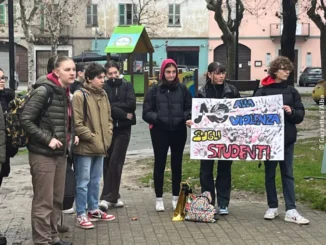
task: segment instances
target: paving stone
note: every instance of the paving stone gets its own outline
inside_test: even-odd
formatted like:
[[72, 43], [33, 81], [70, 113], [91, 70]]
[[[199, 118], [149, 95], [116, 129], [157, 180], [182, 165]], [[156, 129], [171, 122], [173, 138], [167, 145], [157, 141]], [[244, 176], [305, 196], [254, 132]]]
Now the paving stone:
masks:
[[[80, 245], [107, 245], [129, 245], [182, 244], [192, 245], [199, 244], [224, 244], [222, 245], [233, 244], [239, 245], [244, 244], [252, 245], [263, 244], [287, 245], [292, 244], [309, 244], [313, 245], [326, 244], [326, 213], [310, 209], [299, 204], [300, 213], [311, 220], [310, 226], [302, 226], [284, 222], [284, 213], [281, 213], [279, 218], [272, 221], [265, 221], [262, 217], [266, 210], [266, 204], [256, 203], [249, 203], [231, 200], [230, 207], [230, 215], [221, 217], [217, 222], [212, 224], [189, 222], [172, 222], [173, 210], [169, 207], [170, 199], [166, 197], [166, 212], [158, 213], [154, 210], [155, 196], [152, 190], [127, 190], [122, 188], [121, 193], [126, 207], [117, 209], [112, 208], [107, 212], [116, 216], [116, 220], [112, 222], [96, 222], [94, 229], [86, 231], [75, 226], [76, 220], [76, 215], [65, 215], [64, 221], [71, 231], [60, 235], [62, 239]], [[32, 200], [32, 189], [29, 168], [24, 165], [13, 165], [10, 179], [5, 177], [3, 185], [0, 190], [0, 233], [6, 236], [9, 244], [18, 244], [29, 245], [33, 244], [31, 238], [31, 221], [30, 212]], [[131, 217], [137, 217], [138, 221], [131, 221]]]

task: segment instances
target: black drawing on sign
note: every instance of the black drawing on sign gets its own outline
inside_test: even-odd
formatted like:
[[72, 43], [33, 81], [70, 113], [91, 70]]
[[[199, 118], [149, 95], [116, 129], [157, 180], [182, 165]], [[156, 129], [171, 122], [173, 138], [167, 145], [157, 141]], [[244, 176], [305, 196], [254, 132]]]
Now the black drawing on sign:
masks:
[[206, 115], [210, 122], [222, 123], [226, 121], [228, 118], [229, 109], [227, 105], [223, 104], [215, 104], [211, 109], [209, 113], [208, 112], [207, 105], [204, 103], [202, 103], [200, 107], [199, 114], [199, 116], [193, 121], [197, 124], [201, 122], [204, 115]]

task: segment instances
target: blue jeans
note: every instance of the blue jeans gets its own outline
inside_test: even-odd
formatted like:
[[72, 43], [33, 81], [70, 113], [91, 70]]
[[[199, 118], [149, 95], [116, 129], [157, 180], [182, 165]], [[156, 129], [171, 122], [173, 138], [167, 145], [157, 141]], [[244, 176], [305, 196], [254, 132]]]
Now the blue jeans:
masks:
[[98, 209], [99, 188], [103, 170], [103, 163], [104, 157], [100, 156], [89, 156], [75, 155], [75, 163], [76, 185], [76, 208], [77, 216], [84, 214], [86, 214], [86, 203], [89, 210], [94, 210]]
[[293, 173], [293, 165], [294, 143], [284, 148], [285, 153], [284, 157], [284, 161], [265, 161], [265, 184], [267, 195], [267, 199], [269, 208], [278, 208], [278, 201], [276, 188], [275, 181], [276, 168], [279, 162], [281, 173], [282, 184], [283, 190], [283, 194], [285, 202], [286, 210], [296, 209], [295, 200], [294, 180]]

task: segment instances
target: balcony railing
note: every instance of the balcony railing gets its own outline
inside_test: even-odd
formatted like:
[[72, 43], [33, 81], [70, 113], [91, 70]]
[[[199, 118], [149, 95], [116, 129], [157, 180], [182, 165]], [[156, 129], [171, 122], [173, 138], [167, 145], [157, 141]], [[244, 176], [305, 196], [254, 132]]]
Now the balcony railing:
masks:
[[[310, 36], [310, 23], [297, 23], [296, 34], [297, 37], [304, 37], [306, 38]], [[279, 37], [282, 35], [283, 25], [282, 23], [274, 23], [270, 24], [270, 37], [272, 38]]]

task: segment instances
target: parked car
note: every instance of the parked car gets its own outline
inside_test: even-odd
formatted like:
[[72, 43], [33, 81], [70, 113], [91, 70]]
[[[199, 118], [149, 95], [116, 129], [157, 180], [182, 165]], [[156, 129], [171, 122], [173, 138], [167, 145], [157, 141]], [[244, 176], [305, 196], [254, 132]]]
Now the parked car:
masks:
[[[152, 70], [153, 76], [155, 76], [155, 72], [158, 71], [159, 72], [160, 71], [160, 67], [156, 66], [153, 66]], [[149, 72], [149, 67], [145, 67], [144, 72], [146, 71]]]
[[189, 70], [188, 66], [184, 65], [178, 65], [178, 69], [181, 69], [183, 73], [184, 72], [188, 72]]
[[299, 78], [299, 86], [310, 86], [308, 85], [313, 84], [315, 85], [318, 81], [322, 79], [322, 72], [321, 67], [306, 67], [302, 73]]

